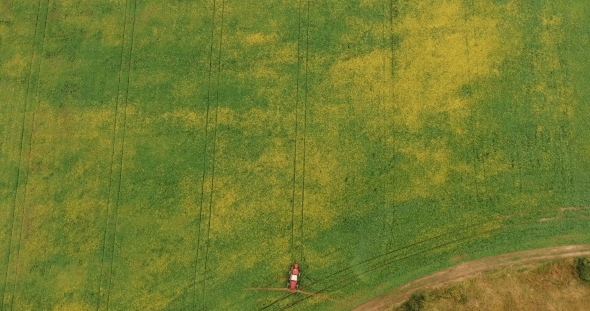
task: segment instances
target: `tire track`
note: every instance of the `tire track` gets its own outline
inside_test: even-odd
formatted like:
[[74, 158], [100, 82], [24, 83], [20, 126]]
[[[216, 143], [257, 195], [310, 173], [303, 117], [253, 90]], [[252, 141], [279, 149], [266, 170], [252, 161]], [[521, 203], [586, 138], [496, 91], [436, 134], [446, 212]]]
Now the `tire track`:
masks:
[[[315, 284], [322, 284], [324, 280], [332, 279], [340, 274], [344, 272], [350, 271], [354, 268], [359, 266], [389, 255], [426, 243], [440, 238], [444, 236], [457, 234], [460, 231], [480, 226], [485, 223], [487, 223], [490, 221], [486, 221], [465, 227], [458, 230], [449, 232], [432, 237], [418, 242], [409, 244], [400, 248], [395, 249], [379, 255], [373, 257], [339, 270], [328, 275], [322, 277], [308, 284], [309, 287]], [[292, 295], [287, 295], [274, 302], [260, 310], [263, 310], [287, 298]]]
[[260, 311], [265, 310], [282, 301], [289, 297], [293, 296], [294, 295], [290, 293], [276, 300], [271, 303], [260, 309], [258, 310]]
[[[6, 294], [6, 289], [8, 281], [8, 273], [10, 265], [10, 257], [12, 250], [12, 243], [15, 229], [14, 225], [17, 220], [18, 190], [20, 186], [21, 170], [21, 166], [23, 162], [23, 151], [25, 147], [25, 139], [26, 115], [29, 109], [30, 92], [33, 78], [36, 70], [35, 93], [35, 98], [32, 104], [38, 103], [41, 66], [43, 52], [46, 34], [47, 18], [50, 0], [46, 1], [45, 17], [42, 30], [43, 34], [40, 48], [39, 59], [36, 65], [37, 69], [34, 69], [35, 53], [37, 49], [37, 33], [39, 29], [39, 18], [41, 14], [41, 0], [37, 1], [37, 10], [33, 40], [33, 44], [30, 58], [29, 71], [24, 105], [22, 113], [21, 126], [21, 131], [19, 141], [20, 145], [18, 159], [17, 176], [13, 201], [13, 206], [11, 214], [10, 234], [9, 245], [6, 260], [6, 269], [2, 294], [2, 300], [0, 304], [0, 309], [5, 310], [4, 302]], [[25, 215], [28, 178], [30, 172], [32, 148], [32, 142], [34, 133], [35, 115], [35, 107], [33, 107], [31, 115], [31, 127], [29, 136], [27, 157], [23, 185], [23, 191], [20, 226], [18, 232], [14, 269], [14, 274], [12, 292], [9, 307], [12, 311], [14, 304], [14, 300], [18, 285], [18, 271], [23, 230]]]
[[[472, 151], [474, 176], [473, 184], [475, 189], [475, 198], [476, 200], [475, 205], [481, 208], [482, 195], [480, 193], [480, 186], [483, 187], [484, 197], [488, 198], [485, 188], [485, 183], [481, 186], [478, 180], [478, 175], [481, 167], [482, 176], [484, 180], [486, 175], [485, 168], [485, 159], [482, 154], [480, 159], [481, 148], [474, 143], [469, 141], [469, 136], [466, 142], [467, 144], [471, 143], [472, 147]], [[465, 38], [465, 55], [467, 63], [466, 70], [467, 80], [469, 84], [472, 80], [472, 74], [470, 48], [471, 39], [470, 37], [471, 33], [468, 29]], [[469, 120], [471, 129], [471, 139], [477, 140], [476, 125], [477, 115], [478, 111], [477, 108], [473, 108], [469, 116]], [[463, 20], [464, 24], [467, 25], [469, 11], [466, 7], [464, 11]], [[469, 3], [469, 7], [473, 7], [471, 0]], [[478, 162], [481, 161], [479, 168], [478, 166]]]
[[109, 179], [107, 203], [106, 217], [107, 217], [103, 234], [103, 238], [101, 250], [101, 261], [99, 277], [99, 281], [97, 293], [98, 293], [96, 310], [98, 311], [100, 308], [102, 293], [103, 270], [105, 254], [105, 251], [108, 227], [110, 222], [110, 212], [112, 185], [113, 168], [115, 160], [115, 154], [117, 127], [117, 122], [119, 111], [119, 98], [123, 63], [127, 21], [128, 15], [128, 6], [129, 0], [127, 0], [125, 6], [125, 11], [122, 36], [122, 40], [120, 56], [120, 63], [118, 75], [117, 93], [115, 101], [115, 111], [113, 121], [112, 143], [111, 148], [111, 156], [109, 174]]
[[[575, 133], [577, 133], [576, 126], [577, 122], [563, 122], [560, 124], [559, 137], [562, 147], [560, 150], [560, 162], [565, 173], [562, 181], [564, 189], [563, 190], [568, 196], [574, 198], [574, 202], [581, 205], [583, 200], [578, 199], [576, 193], [575, 178], [573, 173], [576, 169], [581, 167], [578, 157], [572, 155], [576, 150], [578, 145], [575, 142]], [[563, 66], [564, 84], [570, 87], [575, 78], [572, 79], [569, 59], [566, 58], [563, 53], [560, 53], [560, 62], [565, 65]], [[576, 112], [577, 107], [574, 101], [566, 106], [563, 112], [564, 121], [567, 120], [569, 115], [579, 115]], [[572, 46], [568, 46], [565, 41], [558, 41], [558, 51], [563, 51], [567, 50]], [[574, 98], [576, 98], [576, 90], [573, 88], [570, 95]], [[561, 90], [561, 96], [567, 98], [568, 94], [562, 94], [566, 91]]]
[[110, 305], [110, 297], [112, 280], [114, 257], [114, 253], [116, 246], [116, 239], [118, 220], [118, 213], [120, 196], [122, 179], [122, 174], [124, 162], [124, 149], [127, 125], [126, 123], [127, 119], [127, 114], [128, 100], [132, 60], [134, 39], [134, 33], [136, 21], [137, 0], [133, 0], [133, 12], [130, 37], [130, 44], [127, 62], [127, 72], [123, 110], [122, 117], [123, 119], [121, 123], [122, 128], [121, 139], [119, 167], [117, 179], [117, 189], [115, 202], [113, 206], [113, 218], [114, 226], [112, 239], [110, 245], [110, 250], [111, 256], [109, 264], [109, 270], [106, 295], [106, 310], [108, 310]]
[[208, 130], [209, 126], [209, 117], [211, 98], [211, 83], [212, 79], [213, 57], [214, 38], [215, 30], [216, 0], [213, 0], [211, 35], [211, 41], [209, 57], [209, 71], [208, 75], [207, 98], [205, 126], [205, 136], [204, 147], [202, 157], [203, 172], [201, 178], [201, 196], [199, 204], [199, 216], [197, 234], [197, 242], [195, 260], [195, 264], [193, 286], [195, 293], [193, 296], [193, 310], [196, 310], [197, 285], [199, 252], [200, 248], [201, 227], [203, 206], [205, 187], [205, 183], [206, 175], [208, 138], [209, 134]]
[[[507, 225], [496, 228], [485, 230], [476, 234], [460, 238], [456, 240], [450, 241], [422, 251], [401, 258], [397, 258], [383, 263], [377, 266], [372, 267], [368, 270], [357, 275], [354, 275], [344, 280], [339, 283], [340, 284], [344, 282], [355, 278], [359, 275], [365, 274], [388, 266], [396, 262], [413, 257], [419, 255], [427, 253], [433, 250], [439, 249], [443, 247], [472, 239], [476, 239], [482, 235], [489, 234], [497, 231], [520, 227], [532, 224], [538, 223], [540, 220], [530, 220], [522, 222]], [[579, 217], [570, 217], [568, 218], [560, 218], [560, 220], [575, 219]], [[388, 273], [384, 275], [387, 276], [393, 273]], [[323, 288], [320, 292], [324, 291]], [[328, 286], [331, 288], [332, 286]]]
[[[485, 159], [482, 154], [481, 163], [481, 168], [479, 168], [483, 171], [483, 175], [486, 176]], [[484, 187], [486, 186], [484, 184], [483, 187], [482, 191], [484, 192], [484, 196], [488, 197], [486, 193], [487, 191], [488, 190]], [[478, 152], [474, 148], [475, 159], [478, 160]], [[476, 180], [476, 190], [478, 194], [478, 199], [479, 197], [479, 189], [477, 189], [478, 187], [477, 182]], [[467, 47], [469, 50], [469, 44], [468, 42]], [[271, 304], [273, 305], [278, 301], [276, 301]], [[476, 202], [480, 202], [479, 198]], [[270, 306], [270, 305], [264, 308], [265, 309]], [[474, 163], [474, 166], [476, 166], [476, 163]], [[528, 223], [533, 223], [534, 221], [530, 222]], [[289, 296], [285, 296], [283, 299]], [[467, 51], [468, 53], [470, 52], [468, 51]], [[469, 56], [470, 55], [466, 56], [469, 57]]]
[[[390, 255], [424, 244], [428, 242], [436, 240], [445, 236], [452, 236], [460, 234], [463, 231], [487, 224], [493, 224], [499, 220], [506, 221], [519, 217], [529, 217], [542, 214], [556, 212], [560, 213], [561, 209], [556, 209], [552, 208], [533, 212], [516, 214], [504, 216], [499, 219], [482, 221], [456, 230], [450, 231], [442, 234], [400, 247], [365, 260], [320, 278], [313, 282], [309, 283], [308, 287], [317, 284], [321, 284], [325, 281], [333, 278], [344, 272], [349, 271], [354, 268], [371, 262], [384, 257]], [[483, 234], [488, 234], [488, 231], [495, 231], [510, 228], [519, 225], [518, 224], [509, 224], [485, 231], [480, 232], [474, 235], [469, 235], [460, 239], [465, 240], [469, 238], [476, 238]], [[382, 262], [372, 264], [372, 267], [384, 267], [394, 262], [404, 259], [404, 258], [392, 261], [386, 257]], [[419, 253], [420, 254], [458, 242], [455, 240], [428, 249]], [[259, 310], [263, 310], [291, 296], [292, 295], [287, 295], [282, 297], [261, 309]], [[524, 222], [524, 224], [529, 224], [538, 222], [539, 220], [535, 219]], [[579, 207], [575, 210], [588, 210], [590, 207]], [[359, 274], [352, 275], [354, 277], [376, 270], [374, 269]], [[346, 281], [352, 277], [351, 276], [343, 276]], [[327, 290], [325, 287], [317, 293]], [[410, 256], [415, 256], [415, 254]]]
[[304, 239], [304, 214], [305, 192], [305, 184], [306, 162], [306, 144], [307, 122], [307, 110], [309, 87], [308, 73], [309, 73], [308, 67], [309, 61], [309, 26], [310, 22], [309, 18], [310, 14], [310, 4], [309, 0], [307, 0], [306, 34], [305, 77], [305, 93], [304, 106], [303, 147], [302, 189], [301, 198], [300, 241], [300, 260], [303, 261]]
[[[358, 306], [353, 310], [382, 310], [387, 307], [394, 307], [407, 300], [412, 292], [460, 280], [478, 273], [521, 264], [527, 264], [547, 260], [578, 257], [590, 254], [590, 250], [588, 250], [588, 245], [575, 245], [571, 246], [548, 248], [504, 254], [468, 262], [443, 270], [416, 280], [406, 284]], [[514, 258], [519, 258], [515, 262]]]
[[[294, 262], [303, 261], [303, 234], [305, 189], [306, 141], [307, 113], [308, 91], [309, 27], [309, 2], [308, 0], [304, 9], [302, 0], [298, 1], [298, 27], [297, 50], [297, 68], [296, 91], [295, 116], [295, 141], [294, 146], [293, 169], [292, 208], [291, 256]], [[303, 55], [302, 46], [303, 45], [302, 36], [303, 14], [306, 14], [305, 55]], [[302, 79], [302, 62], [305, 62], [304, 69], [304, 76]], [[297, 223], [298, 228], [294, 227]], [[302, 12], [306, 9], [306, 13]]]
[[220, 35], [218, 61], [216, 93], [216, 102], [214, 122], [213, 147], [210, 187], [209, 209], [208, 213], [207, 232], [207, 239], [205, 247], [205, 259], [204, 266], [203, 287], [202, 296], [203, 310], [206, 310], [206, 286], [208, 267], [208, 259], [210, 244], [210, 230], [213, 196], [214, 198], [214, 183], [216, 147], [216, 142], [218, 130], [217, 126], [218, 124], [219, 92], [220, 81], [223, 38], [224, 15], [225, 11], [225, 0], [222, 0], [221, 16]]
[[[491, 220], [487, 220], [473, 224], [435, 236], [398, 248], [394, 249], [367, 259], [345, 268], [339, 270], [326, 276], [321, 277], [316, 281], [309, 284], [312, 285], [316, 283], [320, 283], [326, 279], [330, 279], [339, 274], [350, 270], [361, 265], [365, 264], [398, 252], [439, 239], [446, 236], [461, 234], [463, 231], [489, 224], [493, 224], [499, 221], [508, 221], [515, 218], [524, 217], [538, 216], [543, 214], [557, 212], [558, 214], [562, 213], [561, 208], [557, 209], [552, 208], [526, 213], [521, 213], [499, 217], [498, 219]], [[588, 210], [590, 207], [579, 207], [574, 210]]]
[[[373, 257], [339, 270], [328, 275], [324, 276], [320, 278], [315, 281], [309, 283], [308, 286], [311, 286], [315, 284], [319, 284], [321, 285], [323, 281], [333, 278], [344, 272], [350, 271], [354, 268], [359, 266], [389, 255], [426, 243], [440, 238], [444, 236], [452, 235], [456, 234], [460, 231], [469, 229], [475, 227], [481, 226], [481, 225], [490, 222], [487, 221], [475, 224], [462, 228], [458, 230], [449, 232], [432, 237], [418, 242], [409, 244], [405, 246], [401, 247]], [[284, 296], [259, 310], [263, 310], [291, 296], [291, 294]]]
[[301, 62], [300, 59], [300, 46], [301, 24], [301, 0], [298, 0], [298, 26], [297, 49], [297, 63], [296, 86], [295, 116], [295, 130], [294, 147], [293, 170], [292, 205], [292, 218], [291, 225], [292, 229], [291, 236], [291, 259], [294, 263], [296, 260], [294, 253], [294, 235], [295, 203], [296, 181], [297, 155], [298, 125], [299, 95], [299, 83]]
[[[566, 158], [569, 158], [565, 150], [566, 149], [564, 136], [569, 132], [569, 122], [564, 124], [563, 121], [568, 119], [569, 103], [562, 112], [559, 108], [554, 108], [552, 104], [559, 106], [562, 100], [555, 101], [547, 99], [548, 108], [546, 108], [552, 115], [546, 118], [551, 120], [551, 130], [547, 133], [548, 139], [543, 139], [544, 132], [541, 132], [541, 142], [546, 146], [550, 146], [552, 160], [557, 158], [557, 162], [549, 163], [549, 170], [553, 171], [556, 182], [552, 189], [561, 194], [566, 194], [571, 198], [571, 186], [568, 182], [570, 169], [569, 163], [566, 164]], [[547, 79], [557, 85], [561, 86], [557, 92], [558, 99], [568, 98], [565, 90], [563, 89], [567, 87], [567, 67], [561, 53], [553, 54], [557, 51], [563, 51], [563, 41], [556, 39], [554, 47], [546, 46], [544, 50], [548, 50], [548, 54], [543, 55], [543, 59], [550, 58], [547, 62], [552, 58], [556, 59], [558, 64], [552, 68], [548, 68], [552, 72], [560, 72], [555, 76], [551, 76]], [[544, 6], [554, 12], [558, 9], [551, 5], [552, 1], [543, 1]], [[554, 35], [551, 30], [547, 30], [552, 38]]]
[[402, 247], [394, 249], [362, 261], [345, 268], [339, 270], [333, 273], [326, 276], [322, 277], [315, 282], [309, 284], [311, 285], [324, 281], [342, 273], [349, 271], [357, 267], [371, 262], [395, 253], [397, 253], [410, 248], [424, 244], [428, 242], [436, 240], [446, 236], [454, 235], [459, 233], [462, 231], [478, 227], [487, 224], [494, 223], [488, 220], [470, 225], [459, 229], [454, 231], [450, 231], [445, 233], [422, 240], [418, 242], [412, 243]]
[[[561, 114], [562, 120], [558, 119], [556, 123], [559, 142], [558, 159], [559, 161], [561, 184], [560, 190], [569, 197], [574, 197], [573, 189], [572, 174], [572, 160], [570, 146], [571, 138], [570, 134], [573, 127], [570, 122], [562, 122], [568, 119], [568, 115], [570, 115], [573, 105], [567, 104]], [[561, 84], [567, 87], [569, 79], [569, 69], [567, 61], [560, 52], [558, 56], [560, 65], [560, 69], [563, 73], [559, 79]], [[556, 51], [562, 51], [567, 49], [563, 41], [556, 41]], [[561, 98], [567, 98], [567, 93], [560, 87], [559, 96]], [[578, 168], [578, 165], [573, 166]]]
[[9, 241], [8, 250], [5, 258], [6, 265], [3, 279], [4, 279], [2, 292], [2, 296], [0, 302], [0, 310], [4, 310], [4, 300], [8, 277], [8, 272], [10, 264], [10, 257], [12, 246], [12, 242], [14, 226], [16, 214], [16, 209], [18, 193], [18, 189], [20, 185], [21, 168], [22, 160], [22, 155], [24, 147], [24, 137], [26, 118], [26, 114], [28, 110], [28, 103], [29, 99], [31, 82], [33, 73], [33, 64], [36, 47], [36, 42], [41, 4], [41, 0], [38, 0], [37, 5], [37, 10], [31, 54], [29, 60], [29, 70], [27, 81], [27, 85], [25, 93], [25, 100], [23, 105], [21, 123], [21, 130], [19, 140], [18, 162], [12, 209], [9, 217], [11, 220], [9, 228]]
[[[396, 20], [398, 16], [397, 0], [389, 0], [389, 28], [390, 52], [391, 56], [390, 63], [390, 84], [389, 88], [390, 95], [389, 95], [392, 105], [391, 110], [391, 136], [392, 140], [391, 147], [391, 191], [394, 192], [396, 188], [397, 173], [395, 163], [394, 161], [397, 150], [396, 145], [396, 136], [395, 132], [396, 126], [395, 118], [396, 114], [395, 93], [394, 83], [393, 82], [395, 78], [395, 47], [394, 24], [394, 20]], [[395, 216], [392, 216], [391, 223], [386, 220], [385, 224], [387, 227], [389, 235], [393, 237], [394, 227], [392, 223], [395, 221]], [[394, 214], [396, 207], [395, 200], [391, 200], [391, 213]], [[388, 240], [387, 245], [389, 246], [394, 241]]]
[[[534, 223], [538, 223], [538, 220], [530, 220], [520, 223], [507, 225], [485, 230], [476, 234], [443, 243], [431, 248], [399, 258], [396, 258], [378, 265], [374, 266], [363, 272], [353, 275], [334, 283], [315, 292], [318, 294], [322, 293], [336, 286], [346, 283], [350, 281], [354, 282], [354, 279], [358, 279], [358, 276], [362, 275], [387, 267], [394, 263], [420, 255], [445, 247], [451, 245], [477, 238], [482, 235], [489, 234], [497, 231], [529, 225]], [[285, 310], [312, 297], [310, 295], [295, 301], [280, 309], [281, 310]], [[569, 218], [561, 218], [560, 220], [576, 219], [575, 217], [571, 217]], [[393, 273], [388, 273], [383, 276], [387, 276]]]
[[[523, 95], [518, 94], [518, 97], [514, 99], [515, 106], [511, 112], [515, 117], [516, 124], [512, 132], [518, 135], [511, 135], [513, 140], [513, 144], [516, 150], [516, 157], [517, 173], [519, 174], [518, 181], [518, 189], [514, 189], [518, 191], [519, 195], [525, 194], [525, 189], [523, 189], [523, 182], [525, 179], [525, 167], [527, 167], [530, 161], [530, 147], [529, 138], [526, 127], [524, 127], [523, 117], [526, 113], [527, 106]], [[520, 63], [518, 68], [524, 72], [526, 70], [522, 67], [526, 65], [531, 76], [535, 76], [532, 74], [533, 68], [532, 62], [534, 57], [532, 50], [528, 51], [528, 57], [523, 61], [526, 63]], [[505, 93], [506, 89], [502, 87], [502, 92]], [[532, 12], [533, 12], [533, 8], [526, 8]], [[503, 81], [504, 84], [509, 81]], [[526, 4], [524, 5], [528, 6], [531, 4]]]
[[[394, 259], [385, 263], [378, 265], [358, 274], [352, 275], [319, 290], [314, 293], [321, 293], [326, 291], [341, 284], [348, 283], [347, 285], [350, 285], [349, 281], [354, 281], [358, 276], [366, 274], [400, 261], [406, 259], [429, 252], [446, 246], [460, 242], [473, 238], [478, 236], [474, 235], [443, 243], [431, 248], [399, 258]], [[281, 310], [285, 310], [310, 298], [311, 297], [307, 296], [299, 300], [297, 300], [280, 309]], [[492, 231], [499, 230], [497, 227], [496, 229], [492, 229], [479, 233], [482, 234], [488, 233]]]

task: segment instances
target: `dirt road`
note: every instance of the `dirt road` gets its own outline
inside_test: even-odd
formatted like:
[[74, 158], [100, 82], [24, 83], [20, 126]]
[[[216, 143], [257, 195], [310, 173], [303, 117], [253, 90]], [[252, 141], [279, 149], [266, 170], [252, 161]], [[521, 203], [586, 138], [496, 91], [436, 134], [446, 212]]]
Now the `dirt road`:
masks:
[[534, 263], [548, 260], [590, 256], [590, 244], [574, 245], [539, 249], [506, 254], [501, 255], [464, 263], [456, 266], [419, 279], [386, 293], [364, 304], [357, 307], [352, 311], [379, 311], [399, 305], [408, 299], [412, 293], [418, 290], [439, 286], [449, 282], [459, 280], [478, 273], [511, 266]]

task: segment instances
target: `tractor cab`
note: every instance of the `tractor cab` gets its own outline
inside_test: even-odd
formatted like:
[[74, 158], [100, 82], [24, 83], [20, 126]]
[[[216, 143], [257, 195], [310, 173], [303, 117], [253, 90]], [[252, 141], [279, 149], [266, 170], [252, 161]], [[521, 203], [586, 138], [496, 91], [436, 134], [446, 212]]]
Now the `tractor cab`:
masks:
[[298, 269], [298, 264], [294, 264], [293, 268], [290, 271], [290, 275], [288, 285], [289, 290], [294, 292], [295, 291], [297, 290], [298, 286], [299, 286], [298, 281], [300, 274], [299, 267]]

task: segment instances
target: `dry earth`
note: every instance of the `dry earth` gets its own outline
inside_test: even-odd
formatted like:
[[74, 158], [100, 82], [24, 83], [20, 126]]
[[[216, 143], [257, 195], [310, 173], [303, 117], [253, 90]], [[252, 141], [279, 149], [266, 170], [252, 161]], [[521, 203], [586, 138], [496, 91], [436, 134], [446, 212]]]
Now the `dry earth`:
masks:
[[585, 244], [583, 245], [573, 245], [539, 249], [506, 254], [501, 255], [464, 263], [456, 266], [416, 280], [382, 295], [352, 310], [355, 311], [374, 311], [390, 309], [403, 303], [416, 291], [437, 287], [452, 281], [457, 281], [476, 274], [487, 271], [514, 266], [535, 263], [550, 260], [590, 256], [590, 245]]

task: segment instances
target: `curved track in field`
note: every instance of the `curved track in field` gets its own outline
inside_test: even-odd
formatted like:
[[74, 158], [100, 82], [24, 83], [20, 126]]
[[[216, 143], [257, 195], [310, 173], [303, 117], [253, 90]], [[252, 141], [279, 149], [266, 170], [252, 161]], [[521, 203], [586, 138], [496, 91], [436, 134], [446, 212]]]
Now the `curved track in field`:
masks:
[[354, 309], [356, 311], [370, 311], [383, 310], [388, 307], [396, 306], [407, 300], [412, 293], [418, 290], [442, 285], [449, 282], [459, 280], [475, 274], [500, 268], [517, 265], [527, 264], [556, 259], [563, 259], [577, 257], [590, 256], [590, 244], [584, 244], [582, 245], [574, 245], [546, 248], [505, 254], [464, 263], [456, 266], [416, 280], [382, 295]]
[[[451, 245], [475, 239], [480, 236], [512, 228], [524, 226], [535, 223], [561, 219], [569, 219], [573, 217], [564, 217], [563, 212], [573, 210], [586, 210], [590, 207], [567, 207], [555, 209], [554, 208], [530, 212], [504, 216], [497, 219], [485, 221], [469, 225], [429, 238], [404, 246], [390, 250], [384, 253], [362, 261], [353, 265], [318, 278], [306, 284], [306, 288], [317, 294], [325, 294], [329, 295], [331, 290], [352, 285], [357, 281], [359, 275], [381, 271], [403, 260], [421, 255], [427, 254], [432, 251]], [[289, 294], [279, 298], [266, 306], [259, 310], [265, 310], [273, 307], [277, 307], [281, 310], [289, 309], [310, 298], [310, 296], [302, 297], [289, 302], [285, 305], [281, 305], [292, 295]], [[465, 232], [467, 234], [460, 234], [475, 227], [481, 227], [499, 220], [505, 221], [510, 220], [514, 220], [521, 217], [532, 217], [531, 219], [503, 225], [483, 230], [472, 234]], [[556, 217], [550, 218], [539, 218], [542, 214], [557, 212]], [[353, 267], [361, 267], [362, 272], [358, 273], [351, 273]], [[446, 237], [451, 237], [456, 235], [456, 238], [448, 240], [440, 240]], [[584, 218], [585, 216], [578, 216], [572, 218]], [[434, 245], [429, 244], [435, 241]]]

